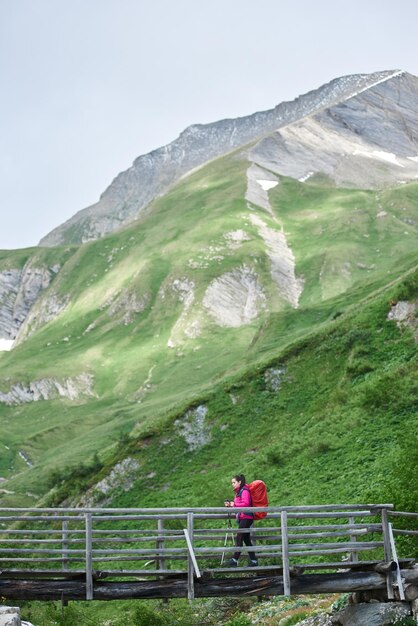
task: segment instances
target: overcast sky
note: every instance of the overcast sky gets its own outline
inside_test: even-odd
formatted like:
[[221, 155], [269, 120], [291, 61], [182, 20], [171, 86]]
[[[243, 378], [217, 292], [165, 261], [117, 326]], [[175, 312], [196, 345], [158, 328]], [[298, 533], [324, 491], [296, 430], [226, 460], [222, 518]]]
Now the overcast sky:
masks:
[[118, 173], [128, 168], [136, 157], [174, 140], [187, 125], [237, 117], [271, 108], [343, 75], [400, 68], [418, 76], [418, 0], [353, 0], [341, 3], [325, 0], [148, 0], [0, 0], [0, 75], [2, 91], [0, 101], [0, 249], [35, 246], [40, 238], [79, 210], [95, 202]]

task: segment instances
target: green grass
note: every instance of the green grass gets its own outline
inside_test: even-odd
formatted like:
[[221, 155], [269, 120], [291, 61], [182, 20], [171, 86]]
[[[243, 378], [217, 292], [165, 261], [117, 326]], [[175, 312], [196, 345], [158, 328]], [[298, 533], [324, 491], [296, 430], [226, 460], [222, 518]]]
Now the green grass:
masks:
[[[414, 272], [403, 282], [378, 295], [368, 303], [330, 323], [320, 331], [288, 347], [276, 359], [256, 368], [249, 368], [245, 375], [222, 381], [205, 395], [195, 399], [193, 406], [202, 403], [208, 408], [207, 423], [211, 436], [210, 442], [199, 450], [190, 451], [175, 420], [184, 414], [185, 409], [166, 416], [155, 430], [137, 434], [119, 455], [137, 457], [141, 465], [137, 482], [130, 491], [114, 495], [113, 506], [165, 506], [168, 500], [170, 505], [191, 506], [220, 505], [229, 493], [230, 476], [243, 470], [249, 479], [262, 478], [268, 483], [271, 504], [292, 505], [349, 502], [393, 502], [400, 510], [417, 510], [418, 503], [415, 491], [410, 488], [410, 469], [417, 466], [418, 393], [416, 344], [411, 331], [398, 329], [395, 323], [387, 320], [389, 300], [408, 294], [409, 298], [418, 298], [418, 273]], [[279, 367], [286, 369], [279, 391], [272, 391], [265, 379], [266, 369]]]
[[[247, 164], [234, 156], [219, 159], [186, 178], [160, 199], [136, 223], [101, 240], [84, 245], [51, 249], [32, 249], [0, 253], [0, 270], [25, 265], [49, 267], [58, 262], [62, 267], [47, 292], [70, 300], [62, 313], [8, 353], [0, 353], [0, 390], [6, 392], [11, 385], [49, 378], [63, 379], [85, 372], [94, 375], [96, 398], [82, 397], [75, 402], [59, 399], [10, 407], [0, 404], [1, 446], [0, 469], [12, 494], [0, 494], [2, 504], [31, 504], [47, 492], [47, 478], [51, 471], [90, 463], [97, 452], [105, 465], [113, 462], [120, 433], [131, 433], [133, 439], [169, 428], [172, 420], [191, 404], [216, 396], [220, 409], [210, 408], [211, 420], [220, 412], [229, 428], [213, 438], [221, 448], [232, 444], [229, 438], [242, 409], [260, 428], [249, 436], [241, 461], [252, 468], [256, 460], [269, 473], [270, 465], [251, 450], [250, 440], [259, 435], [269, 441], [263, 459], [282, 459], [286, 482], [303, 471], [317, 449], [327, 477], [337, 457], [352, 454], [336, 445], [350, 421], [363, 427], [365, 409], [353, 404], [351, 387], [369, 404], [373, 394], [368, 386], [381, 368], [374, 351], [337, 351], [325, 367], [330, 379], [322, 384], [314, 375], [316, 362], [324, 356], [320, 349], [314, 360], [310, 351], [303, 370], [293, 357], [286, 366], [290, 379], [299, 381], [289, 388], [289, 400], [273, 398], [262, 388], [259, 393], [251, 385], [238, 404], [230, 407], [228, 385], [243, 384], [269, 364], [287, 360], [293, 349], [304, 354], [304, 342], [314, 341], [353, 316], [416, 264], [416, 226], [406, 223], [417, 218], [416, 182], [383, 192], [336, 189], [322, 180], [304, 184], [284, 177], [270, 195], [276, 221], [260, 210], [259, 215], [271, 228], [283, 227], [296, 260], [296, 274], [306, 280], [299, 310], [292, 309], [278, 293], [270, 275], [270, 263], [259, 235], [248, 219], [249, 211], [245, 199]], [[235, 329], [219, 328], [200, 304], [207, 287], [214, 278], [245, 264], [256, 270], [270, 304], [251, 324]], [[201, 323], [201, 335], [193, 340], [176, 330], [177, 348], [166, 347], [184, 307], [172, 285], [176, 278], [194, 283], [196, 298], [185, 319]], [[251, 238], [236, 249], [227, 248], [224, 233], [244, 229]], [[144, 298], [142, 308], [126, 319], [126, 300]], [[314, 418], [317, 405], [323, 409], [324, 394], [331, 399], [321, 421]], [[381, 385], [393, 384], [399, 373], [395, 361], [386, 381]], [[209, 468], [217, 451], [213, 443], [205, 453]], [[301, 453], [299, 467], [287, 463], [286, 456]], [[346, 480], [335, 480], [335, 488], [348, 496]], [[35, 464], [29, 469], [19, 455], [20, 450]], [[297, 501], [304, 494], [289, 491]], [[376, 218], [379, 211], [387, 211], [387, 217]], [[306, 430], [305, 419], [316, 427]], [[393, 352], [384, 356], [393, 362]], [[309, 439], [300, 441], [303, 431]], [[349, 396], [350, 404], [340, 401]]]

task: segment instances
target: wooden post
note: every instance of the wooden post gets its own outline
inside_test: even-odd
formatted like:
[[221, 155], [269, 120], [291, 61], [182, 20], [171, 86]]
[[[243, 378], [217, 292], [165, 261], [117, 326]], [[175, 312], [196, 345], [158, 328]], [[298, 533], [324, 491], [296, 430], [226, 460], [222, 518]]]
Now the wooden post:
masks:
[[[157, 523], [158, 539], [157, 537], [156, 546], [157, 550], [160, 549], [164, 550], [165, 546], [164, 538], [159, 538], [164, 536], [164, 522], [162, 518], [158, 518]], [[166, 561], [163, 555], [158, 557], [158, 569], [162, 570], [166, 569]]]
[[92, 515], [90, 511], [85, 514], [86, 534], [85, 559], [86, 567], [86, 600], [93, 600], [93, 587], [92, 564]]
[[68, 522], [69, 521], [65, 520], [62, 523], [62, 570], [64, 571], [68, 571]]
[[[354, 550], [351, 550], [350, 555], [350, 561], [354, 563], [358, 563], [358, 552]], [[354, 532], [353, 534], [350, 534], [350, 541], [352, 542], [356, 542], [357, 540], [357, 536]], [[349, 524], [355, 525], [355, 519], [352, 515], [349, 518]]]
[[[164, 550], [165, 548], [165, 543], [164, 539], [159, 537], [164, 537], [164, 522], [163, 518], [158, 518], [157, 523], [157, 528], [158, 536], [157, 540], [156, 545], [157, 550], [161, 549]], [[166, 570], [166, 558], [161, 554], [158, 558], [158, 569], [162, 570]], [[168, 604], [169, 602], [169, 598], [163, 598], [163, 603]], [[159, 579], [163, 579], [162, 575]]]
[[[390, 530], [388, 520], [387, 509], [383, 508], [381, 510], [382, 525], [384, 545], [384, 553], [386, 562], [390, 562], [392, 560], [391, 557]], [[393, 571], [389, 570], [386, 575], [386, 579], [387, 595], [389, 600], [393, 600], [394, 596], [392, 576], [392, 572]]]
[[[62, 571], [68, 571], [68, 521], [64, 520], [62, 523]], [[68, 606], [68, 600], [66, 600], [63, 593], [61, 600], [62, 607]]]
[[291, 596], [290, 582], [289, 559], [288, 532], [287, 515], [287, 511], [283, 510], [281, 513], [281, 530], [282, 552], [283, 576], [284, 596]]
[[190, 511], [187, 515], [187, 530], [184, 528], [184, 532], [188, 548], [188, 599], [193, 601], [194, 597], [194, 576], [195, 572], [198, 577], [200, 577], [200, 573], [194, 553], [193, 548], [194, 519], [194, 514]]
[[389, 534], [391, 547], [393, 558], [396, 564], [396, 571], [397, 581], [399, 592], [399, 596], [401, 601], [405, 601], [405, 596], [404, 589], [400, 572], [399, 562], [398, 561], [396, 547], [393, 534], [392, 524], [389, 522]]

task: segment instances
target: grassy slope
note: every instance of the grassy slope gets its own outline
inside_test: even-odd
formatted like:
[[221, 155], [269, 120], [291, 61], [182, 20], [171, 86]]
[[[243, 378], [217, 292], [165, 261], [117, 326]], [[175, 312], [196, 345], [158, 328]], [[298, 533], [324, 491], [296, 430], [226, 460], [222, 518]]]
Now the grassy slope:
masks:
[[[26, 504], [34, 501], [26, 491], [39, 495], [46, 489], [45, 476], [53, 468], [78, 465], [100, 451], [103, 459], [110, 455], [121, 432], [132, 432], [137, 436], [161, 428], [187, 404], [208, 393], [225, 376], [241, 377], [257, 363], [277, 358], [285, 346], [328, 323], [330, 319], [392, 280], [414, 264], [416, 227], [401, 220], [417, 218], [416, 183], [381, 193], [335, 189], [320, 181], [304, 184], [286, 178], [269, 194], [274, 210], [287, 235], [297, 261], [296, 274], [305, 276], [305, 288], [299, 311], [290, 310], [275, 292], [262, 242], [249, 222], [245, 196], [247, 163], [229, 157], [215, 162], [184, 180], [164, 197], [156, 201], [152, 211], [137, 224], [104, 239], [75, 249], [35, 251], [51, 258], [65, 254], [69, 258], [52, 286], [59, 295], [71, 294], [70, 306], [56, 319], [10, 353], [0, 354], [1, 388], [6, 391], [12, 382], [36, 380], [51, 376], [73, 376], [85, 370], [94, 374], [98, 399], [83, 399], [76, 403], [55, 400], [16, 407], [0, 406], [3, 445], [9, 446], [0, 461], [2, 475], [15, 475], [6, 486], [16, 494], [3, 498], [3, 503]], [[256, 321], [239, 329], [220, 329], [204, 316], [203, 336], [186, 342], [178, 349], [168, 349], [166, 344], [183, 307], [170, 286], [174, 278], [187, 278], [196, 284], [195, 299], [199, 303], [209, 282], [218, 275], [245, 263], [255, 265], [274, 306]], [[241, 402], [232, 409], [245, 412], [258, 419], [260, 438], [266, 436], [274, 447], [275, 408], [264, 411], [263, 404], [268, 395], [258, 397], [252, 409]], [[125, 325], [123, 306], [111, 317], [108, 303], [124, 293], [148, 296], [146, 308]], [[299, 431], [314, 409], [307, 409], [305, 393], [298, 390], [287, 414], [282, 417], [278, 428], [285, 433], [296, 418]], [[236, 229], [245, 229], [252, 237], [236, 250], [227, 250], [223, 234]], [[307, 391], [322, 405], [323, 394], [333, 386], [332, 376], [324, 389], [316, 389], [316, 381], [306, 378]], [[241, 432], [237, 424], [235, 431], [231, 425], [219, 437], [219, 448], [229, 447], [228, 433]], [[17, 454], [21, 449], [36, 465], [29, 470]], [[329, 374], [336, 377], [338, 370], [338, 353]], [[330, 413], [323, 423], [333, 422], [338, 413]], [[228, 411], [222, 419], [224, 423], [234, 422]], [[376, 212], [385, 210], [388, 216], [376, 219]], [[222, 249], [216, 255], [207, 250], [209, 246]], [[212, 447], [207, 452], [209, 466], [214, 453]], [[200, 262], [201, 268], [190, 267], [190, 260]], [[23, 250], [14, 252], [15, 257], [26, 258]], [[301, 446], [302, 459], [310, 446]], [[260, 212], [262, 219], [269, 223], [269, 216]], [[7, 254], [1, 263], [11, 262]]]
[[[399, 329], [395, 323], [387, 320], [389, 300], [401, 298], [418, 299], [418, 272], [414, 271], [403, 283], [394, 286], [328, 325], [319, 332], [288, 347], [266, 366], [248, 372], [245, 377], [225, 381], [214, 388], [208, 396], [200, 399], [209, 409], [207, 418], [212, 440], [198, 451], [189, 451], [173, 416], [159, 434], [131, 443], [125, 451], [137, 456], [141, 464], [139, 481], [129, 493], [117, 495], [113, 505], [162, 506], [167, 502], [178, 505], [202, 506], [209, 503], [220, 504], [228, 493], [230, 475], [244, 470], [250, 480], [261, 477], [268, 483], [272, 501], [278, 504], [308, 504], [341, 501], [352, 502], [394, 500], [403, 505], [418, 506], [416, 494], [413, 489], [403, 493], [398, 490], [400, 482], [411, 486], [412, 476], [404, 473], [405, 462], [413, 468], [418, 460], [416, 442], [418, 419], [417, 348], [411, 329]], [[286, 368], [280, 390], [272, 391], [266, 382], [265, 371], [271, 368]], [[156, 476], [147, 479], [152, 470]]]

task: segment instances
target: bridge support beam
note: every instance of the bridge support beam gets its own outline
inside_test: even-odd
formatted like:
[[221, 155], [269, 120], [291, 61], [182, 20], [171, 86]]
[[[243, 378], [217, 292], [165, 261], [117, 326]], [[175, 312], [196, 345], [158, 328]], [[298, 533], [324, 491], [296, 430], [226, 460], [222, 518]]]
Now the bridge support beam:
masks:
[[[328, 593], [342, 593], [367, 590], [386, 589], [386, 576], [375, 572], [357, 572], [353, 571], [333, 574], [304, 574], [292, 577], [292, 595]], [[146, 581], [109, 582], [93, 581], [93, 595], [95, 600], [150, 599], [163, 598], [188, 597], [188, 581], [184, 578]], [[86, 599], [86, 584], [84, 580], [26, 580], [0, 579], [0, 596], [8, 600], [82, 600]], [[206, 578], [202, 574], [202, 578], [195, 581], [194, 590], [195, 597], [284, 595], [284, 582], [282, 576], [258, 576], [217, 579], [218, 578]], [[400, 571], [407, 584], [418, 586], [418, 567]]]

